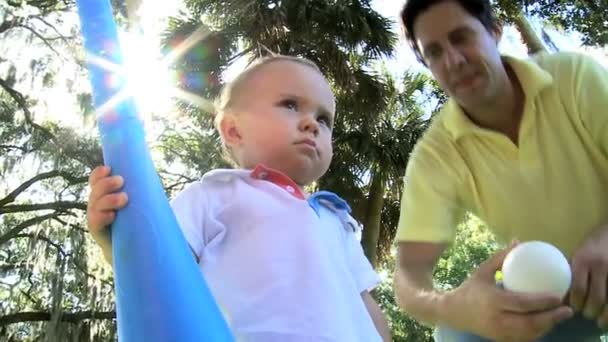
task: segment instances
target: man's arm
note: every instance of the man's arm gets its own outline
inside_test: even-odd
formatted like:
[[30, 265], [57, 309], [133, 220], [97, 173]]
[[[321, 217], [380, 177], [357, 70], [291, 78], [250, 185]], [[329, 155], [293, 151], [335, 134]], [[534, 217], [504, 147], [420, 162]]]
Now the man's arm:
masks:
[[495, 285], [494, 272], [499, 269], [510, 248], [497, 252], [479, 266], [462, 285], [456, 288], [442, 293], [433, 289], [432, 282], [433, 268], [446, 246], [445, 244], [410, 242], [400, 242], [398, 262], [395, 278], [396, 293], [399, 305], [416, 319], [428, 324], [450, 327], [459, 330], [469, 331], [473, 333], [492, 340], [525, 341], [538, 339], [560, 322], [572, 316], [572, 310], [561, 303], [561, 298], [552, 295], [519, 293], [504, 290]]
[[445, 243], [415, 242], [400, 242], [398, 246], [398, 254], [394, 282], [396, 299], [400, 307], [418, 321], [433, 325], [440, 321], [439, 317], [442, 295], [433, 289], [433, 271], [438, 260], [447, 246]]
[[367, 309], [372, 319], [377, 330], [381, 336], [384, 342], [391, 342], [392, 338], [388, 322], [385, 315], [379, 306], [371, 295], [368, 291], [363, 291], [361, 295]]

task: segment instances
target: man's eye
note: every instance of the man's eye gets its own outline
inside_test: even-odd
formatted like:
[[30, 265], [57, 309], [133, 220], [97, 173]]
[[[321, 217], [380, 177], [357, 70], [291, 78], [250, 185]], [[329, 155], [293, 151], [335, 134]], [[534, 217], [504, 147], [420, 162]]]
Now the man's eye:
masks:
[[430, 48], [425, 51], [424, 54], [427, 59], [436, 59], [440, 57], [442, 52], [440, 48]]
[[464, 33], [457, 33], [459, 34], [455, 34], [452, 38], [452, 43], [456, 45], [466, 43], [468, 36]]

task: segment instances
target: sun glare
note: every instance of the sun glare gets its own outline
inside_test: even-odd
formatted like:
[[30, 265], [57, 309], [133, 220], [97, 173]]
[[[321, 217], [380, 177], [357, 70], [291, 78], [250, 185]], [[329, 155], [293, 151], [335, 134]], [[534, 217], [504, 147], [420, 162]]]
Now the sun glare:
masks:
[[[103, 119], [105, 114], [112, 115], [114, 108], [121, 102], [130, 97], [134, 99], [137, 107], [138, 115], [147, 127], [147, 134], [150, 128], [154, 129], [154, 119], [160, 117], [172, 117], [176, 119], [180, 117], [175, 107], [175, 100], [178, 99], [207, 110], [212, 110], [211, 101], [202, 97], [197, 89], [206, 86], [208, 81], [206, 75], [179, 75], [169, 67], [172, 63], [186, 54], [205, 56], [205, 49], [198, 44], [209, 36], [209, 31], [202, 26], [187, 37], [183, 37], [174, 43], [170, 51], [161, 51], [159, 41], [160, 34], [166, 25], [167, 11], [163, 10], [162, 2], [143, 2], [134, 14], [128, 30], [119, 33], [124, 65], [116, 65], [98, 56], [89, 56], [91, 62], [108, 71], [105, 85], [109, 87], [121, 87], [119, 92], [96, 109], [97, 117]], [[190, 92], [180, 89], [191, 81], [195, 81], [195, 87]], [[204, 63], [204, 58], [200, 61]]]
[[126, 33], [122, 39], [123, 52], [124, 56], [124, 69], [127, 80], [127, 86], [126, 90], [129, 96], [133, 96], [141, 116], [145, 122], [155, 115], [169, 114], [172, 110], [172, 79], [168, 65], [163, 59], [159, 52], [155, 41], [137, 33]]

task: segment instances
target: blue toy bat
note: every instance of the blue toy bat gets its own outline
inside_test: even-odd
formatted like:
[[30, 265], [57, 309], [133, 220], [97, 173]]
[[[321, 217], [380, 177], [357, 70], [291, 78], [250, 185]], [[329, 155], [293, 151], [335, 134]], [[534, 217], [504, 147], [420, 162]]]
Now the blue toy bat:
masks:
[[99, 112], [98, 121], [105, 162], [111, 167], [114, 174], [121, 175], [125, 181], [125, 190], [129, 198], [129, 204], [119, 212], [111, 228], [119, 340], [127, 342], [143, 341], [150, 342], [218, 342], [235, 341], [198, 268], [167, 200], [146, 144], [143, 126], [137, 114], [133, 99], [129, 96], [120, 99], [120, 94], [124, 94], [125, 82], [121, 74], [94, 61], [103, 60], [107, 64], [121, 67], [123, 62], [111, 6], [109, 0], [76, 0], [88, 59], [89, 74], [93, 89], [94, 103]]

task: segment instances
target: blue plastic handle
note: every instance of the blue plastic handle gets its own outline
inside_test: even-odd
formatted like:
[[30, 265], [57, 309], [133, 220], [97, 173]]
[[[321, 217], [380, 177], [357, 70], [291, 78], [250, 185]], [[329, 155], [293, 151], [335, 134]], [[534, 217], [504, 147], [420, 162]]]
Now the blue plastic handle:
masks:
[[[121, 175], [125, 181], [125, 190], [129, 198], [129, 204], [123, 209], [118, 211], [116, 219], [111, 228], [119, 340], [127, 342], [165, 342], [169, 341], [190, 342], [216, 342], [235, 341], [195, 261], [169, 204], [151, 158], [145, 139], [144, 128], [138, 116], [133, 99], [129, 96], [98, 116], [98, 127], [100, 131], [105, 163], [112, 168], [113, 174]], [[94, 104], [98, 109], [125, 90], [125, 81], [120, 74], [94, 61], [102, 59], [120, 68], [123, 63], [117, 32], [109, 0], [76, 0], [88, 62], [89, 76], [92, 84]]]

